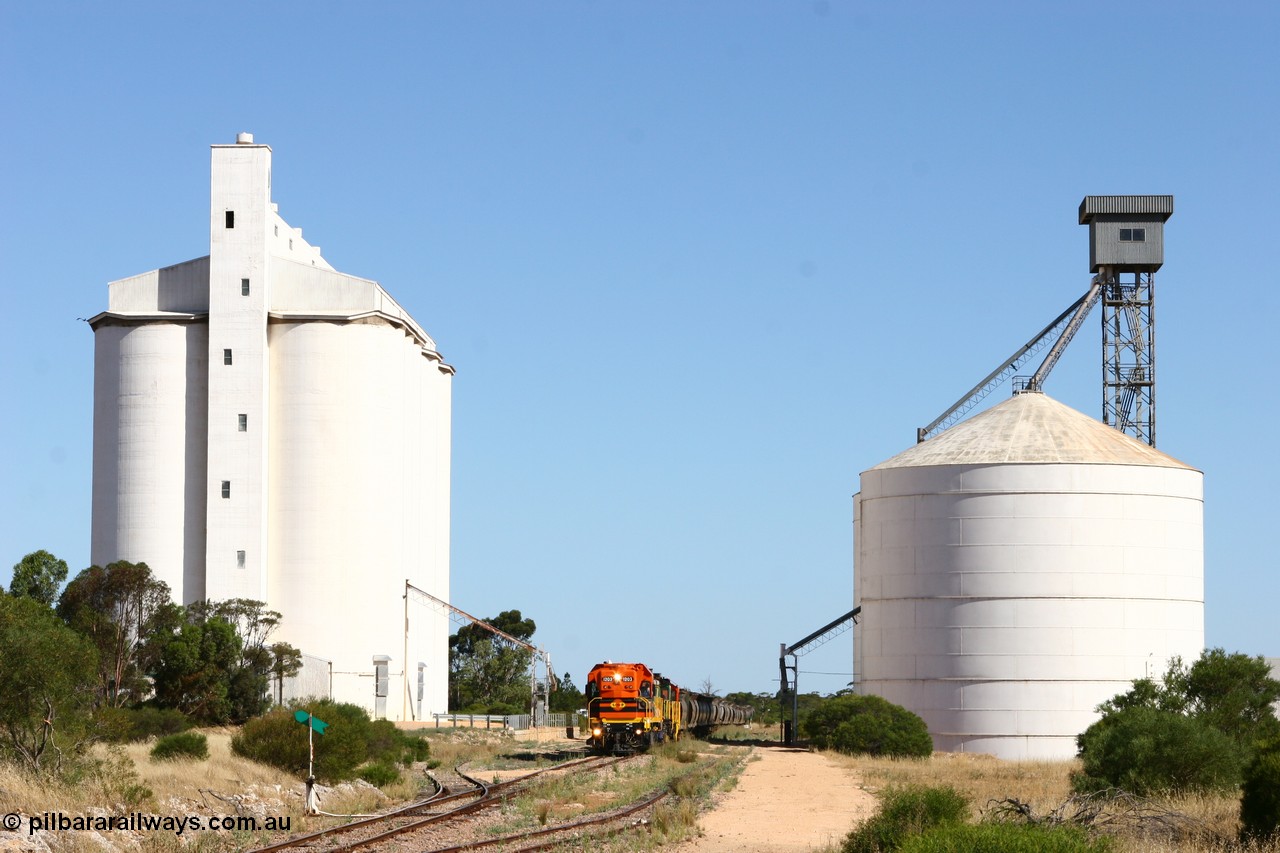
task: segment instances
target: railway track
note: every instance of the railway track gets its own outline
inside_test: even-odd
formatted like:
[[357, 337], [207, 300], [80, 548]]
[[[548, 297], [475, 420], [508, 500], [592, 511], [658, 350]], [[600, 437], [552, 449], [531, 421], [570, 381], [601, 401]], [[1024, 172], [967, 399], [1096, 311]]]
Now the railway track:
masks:
[[532, 853], [552, 848], [572, 839], [581, 838], [583, 829], [592, 829], [592, 835], [606, 835], [621, 831], [625, 826], [614, 827], [603, 832], [597, 832], [596, 828], [625, 820], [631, 816], [655, 805], [668, 796], [668, 792], [662, 790], [620, 810], [601, 815], [570, 821], [556, 826], [446, 847], [433, 849], [428, 853], [461, 853], [497, 846], [533, 842], [524, 846], [506, 849], [506, 853]]
[[[431, 796], [379, 815], [357, 819], [347, 823], [292, 838], [256, 849], [250, 853], [271, 853], [282, 850], [296, 850], [311, 853], [343, 853], [376, 846], [400, 836], [459, 820], [483, 809], [499, 805], [513, 794], [526, 787], [537, 777], [565, 770], [585, 772], [603, 769], [628, 759], [624, 758], [594, 756], [561, 763], [505, 781], [487, 784], [456, 767], [455, 773], [468, 787], [464, 790], [453, 790], [454, 782], [444, 784]], [[455, 849], [481, 849], [464, 846]], [[499, 842], [487, 841], [485, 847]]]

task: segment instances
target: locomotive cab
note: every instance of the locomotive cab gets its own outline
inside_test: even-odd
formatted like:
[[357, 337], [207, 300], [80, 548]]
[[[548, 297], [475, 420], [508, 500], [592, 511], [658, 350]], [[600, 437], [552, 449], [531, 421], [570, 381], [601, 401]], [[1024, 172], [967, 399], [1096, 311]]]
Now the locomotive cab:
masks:
[[672, 701], [672, 692], [678, 689], [642, 664], [621, 664], [606, 662], [593, 667], [588, 677], [586, 691], [590, 734], [587, 745], [598, 751], [609, 753], [631, 753], [678, 735], [679, 701]]

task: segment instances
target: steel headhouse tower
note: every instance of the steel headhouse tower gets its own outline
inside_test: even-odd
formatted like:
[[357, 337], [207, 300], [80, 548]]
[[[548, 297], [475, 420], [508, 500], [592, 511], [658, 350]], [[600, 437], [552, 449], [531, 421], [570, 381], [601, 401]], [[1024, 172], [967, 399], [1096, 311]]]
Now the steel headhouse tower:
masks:
[[1155, 384], [1154, 275], [1163, 264], [1163, 225], [1173, 213], [1172, 195], [1085, 196], [1079, 208], [1079, 222], [1090, 226], [1090, 270], [1101, 284], [1103, 369], [1103, 422], [1150, 445], [1156, 447]]

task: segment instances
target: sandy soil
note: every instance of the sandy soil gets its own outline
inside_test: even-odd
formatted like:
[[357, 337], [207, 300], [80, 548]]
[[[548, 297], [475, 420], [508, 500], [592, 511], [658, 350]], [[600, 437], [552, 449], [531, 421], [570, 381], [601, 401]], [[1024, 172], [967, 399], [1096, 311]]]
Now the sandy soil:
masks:
[[879, 801], [859, 787], [854, 773], [836, 766], [820, 754], [777, 747], [756, 747], [734, 790], [714, 795], [714, 809], [698, 818], [703, 837], [666, 848], [675, 853], [799, 853], [838, 843], [856, 824], [873, 814]]

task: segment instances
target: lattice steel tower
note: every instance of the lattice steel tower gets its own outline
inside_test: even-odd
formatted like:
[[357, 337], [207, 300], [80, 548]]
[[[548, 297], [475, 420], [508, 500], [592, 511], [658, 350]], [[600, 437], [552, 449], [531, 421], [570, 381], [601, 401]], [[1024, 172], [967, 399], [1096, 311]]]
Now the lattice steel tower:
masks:
[[1163, 262], [1163, 225], [1173, 213], [1172, 195], [1126, 196], [1085, 196], [1079, 208], [1079, 222], [1090, 226], [1090, 269], [1101, 288], [1102, 322], [1103, 422], [1154, 447], [1156, 443], [1155, 380], [1154, 277]]

